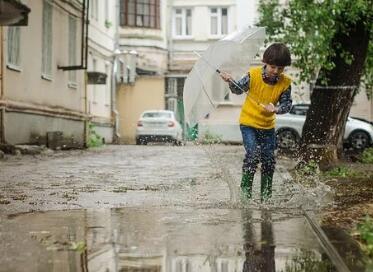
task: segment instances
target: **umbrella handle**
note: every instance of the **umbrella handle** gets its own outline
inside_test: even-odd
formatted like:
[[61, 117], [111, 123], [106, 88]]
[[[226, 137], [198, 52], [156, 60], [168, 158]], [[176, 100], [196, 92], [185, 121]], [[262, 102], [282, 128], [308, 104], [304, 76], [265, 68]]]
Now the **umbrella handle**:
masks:
[[[264, 104], [259, 102], [253, 98], [249, 96], [246, 96], [250, 99], [259, 105], [264, 108], [267, 107]], [[243, 90], [238, 84], [235, 80], [232, 79], [229, 81], [241, 90], [246, 93], [247, 92]], [[220, 74], [220, 70], [218, 69], [215, 70]]]

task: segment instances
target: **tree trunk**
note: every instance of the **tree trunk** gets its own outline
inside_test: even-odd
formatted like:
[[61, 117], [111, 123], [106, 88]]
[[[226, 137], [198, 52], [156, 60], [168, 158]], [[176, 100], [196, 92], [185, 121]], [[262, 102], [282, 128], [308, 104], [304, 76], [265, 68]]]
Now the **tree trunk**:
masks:
[[[344, 129], [351, 106], [358, 87], [363, 70], [363, 66], [366, 58], [369, 40], [369, 30], [364, 23], [365, 17], [351, 25], [347, 33], [337, 32], [333, 40], [332, 46], [342, 49], [336, 49], [336, 54], [331, 60], [336, 66], [330, 71], [320, 69], [320, 75], [326, 75], [327, 85], [322, 84], [320, 78], [317, 79], [316, 85], [311, 95], [311, 105], [307, 115], [302, 134], [301, 145], [302, 155], [305, 162], [312, 160], [317, 161], [322, 169], [327, 169], [333, 166], [338, 160], [342, 149]], [[352, 54], [353, 58], [351, 64], [347, 64], [340, 56], [342, 50], [346, 51]], [[335, 45], [339, 43], [341, 47]]]

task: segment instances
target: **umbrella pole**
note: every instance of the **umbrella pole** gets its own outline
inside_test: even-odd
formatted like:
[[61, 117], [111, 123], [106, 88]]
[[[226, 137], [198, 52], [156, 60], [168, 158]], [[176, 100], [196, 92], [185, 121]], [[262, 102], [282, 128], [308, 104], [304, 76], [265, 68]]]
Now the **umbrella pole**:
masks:
[[[193, 51], [196, 55], [202, 59], [208, 66], [214, 70], [220, 75], [221, 73], [220, 69], [219, 69], [215, 67], [210, 63], [201, 55], [198, 52], [194, 51]], [[230, 82], [243, 92], [246, 93], [246, 91], [241, 88], [235, 80], [231, 79]], [[264, 108], [265, 106], [265, 105], [257, 101], [253, 98], [249, 96], [246, 97], [248, 97], [256, 103]], [[204, 90], [207, 96], [209, 97], [206, 92], [205, 90]]]
[[[203, 84], [201, 84], [202, 88], [202, 89], [207, 97], [211, 105], [215, 108], [217, 107], [215, 105], [212, 101], [212, 100], [208, 94], [206, 90], [207, 89], [205, 89]], [[203, 82], [200, 76], [200, 71], [199, 73], [198, 69], [196, 69], [197, 71], [197, 75], [199, 80], [203, 83]]]

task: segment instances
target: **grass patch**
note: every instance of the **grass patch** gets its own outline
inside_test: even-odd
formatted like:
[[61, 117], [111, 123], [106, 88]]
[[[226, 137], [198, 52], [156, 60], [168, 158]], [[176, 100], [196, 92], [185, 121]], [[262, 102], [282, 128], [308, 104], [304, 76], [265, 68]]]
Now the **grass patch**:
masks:
[[338, 166], [330, 170], [325, 172], [324, 175], [328, 177], [355, 177], [359, 174], [357, 172], [345, 166]]

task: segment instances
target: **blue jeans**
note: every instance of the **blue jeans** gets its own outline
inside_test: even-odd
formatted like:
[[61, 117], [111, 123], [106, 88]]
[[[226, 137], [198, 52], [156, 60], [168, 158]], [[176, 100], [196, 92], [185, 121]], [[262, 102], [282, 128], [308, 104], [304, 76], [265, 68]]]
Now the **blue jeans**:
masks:
[[243, 172], [248, 172], [251, 174], [255, 174], [258, 163], [261, 162], [261, 175], [268, 175], [272, 176], [275, 168], [275, 164], [274, 151], [276, 147], [276, 138], [275, 129], [258, 129], [248, 126], [240, 125], [240, 129], [242, 134], [243, 142], [244, 147], [246, 152], [245, 157], [243, 161]]

